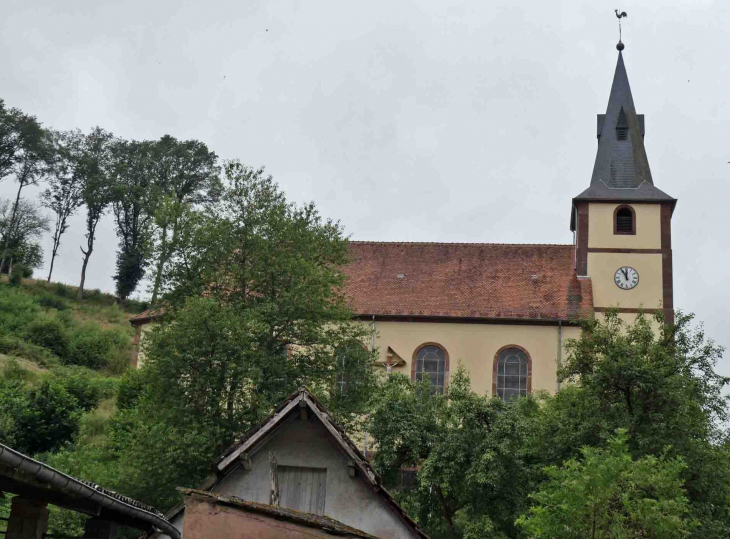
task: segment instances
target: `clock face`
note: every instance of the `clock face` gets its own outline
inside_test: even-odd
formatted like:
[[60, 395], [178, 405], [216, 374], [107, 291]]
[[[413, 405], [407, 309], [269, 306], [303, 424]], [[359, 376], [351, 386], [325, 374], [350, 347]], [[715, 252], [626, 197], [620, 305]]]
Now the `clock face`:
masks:
[[639, 279], [638, 273], [633, 267], [625, 266], [618, 269], [615, 274], [614, 279], [615, 282], [618, 287], [625, 290], [630, 290], [637, 286]]

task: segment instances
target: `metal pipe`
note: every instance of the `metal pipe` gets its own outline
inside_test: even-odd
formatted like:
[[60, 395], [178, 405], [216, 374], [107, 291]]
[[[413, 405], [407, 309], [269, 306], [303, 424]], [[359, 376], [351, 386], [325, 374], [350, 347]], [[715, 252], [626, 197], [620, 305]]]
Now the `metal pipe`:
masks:
[[[562, 365], [562, 354], [563, 350], [562, 341], [562, 320], [558, 320], [558, 326], [557, 359], [557, 368], [560, 369]], [[561, 388], [561, 384], [558, 376], [557, 383], [557, 392], [560, 392]]]
[[70, 492], [75, 497], [79, 497], [93, 502], [105, 508], [123, 515], [149, 523], [152, 528], [157, 528], [174, 539], [181, 539], [180, 532], [162, 516], [151, 512], [133, 504], [142, 504], [130, 498], [119, 499], [97, 489], [83, 482], [29, 457], [7, 446], [0, 444], [0, 463], [13, 469], [29, 475], [40, 482], [48, 484], [60, 492]]

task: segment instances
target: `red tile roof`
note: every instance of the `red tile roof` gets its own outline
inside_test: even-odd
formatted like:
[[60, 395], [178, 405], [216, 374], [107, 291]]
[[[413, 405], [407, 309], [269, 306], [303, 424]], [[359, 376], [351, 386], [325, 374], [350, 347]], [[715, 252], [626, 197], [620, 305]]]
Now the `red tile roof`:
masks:
[[592, 314], [592, 290], [590, 278], [578, 279], [573, 268], [573, 245], [456, 244], [434, 243], [388, 243], [351, 241], [350, 246], [350, 264], [344, 269], [349, 278], [345, 289], [356, 315], [447, 317], [493, 319], [546, 320], [569, 320]]

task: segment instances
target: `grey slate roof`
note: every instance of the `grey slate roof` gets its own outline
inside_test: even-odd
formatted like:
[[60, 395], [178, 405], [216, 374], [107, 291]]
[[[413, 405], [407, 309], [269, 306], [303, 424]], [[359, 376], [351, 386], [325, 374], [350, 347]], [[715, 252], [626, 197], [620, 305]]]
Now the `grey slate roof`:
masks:
[[[675, 205], [676, 200], [654, 186], [644, 144], [644, 123], [642, 115], [637, 115], [622, 54], [619, 51], [618, 59], [607, 108], [605, 115], [599, 115], [598, 125], [600, 129], [598, 147], [590, 187], [573, 199], [575, 201], [670, 202]], [[626, 128], [626, 140], [619, 140], [617, 127]]]

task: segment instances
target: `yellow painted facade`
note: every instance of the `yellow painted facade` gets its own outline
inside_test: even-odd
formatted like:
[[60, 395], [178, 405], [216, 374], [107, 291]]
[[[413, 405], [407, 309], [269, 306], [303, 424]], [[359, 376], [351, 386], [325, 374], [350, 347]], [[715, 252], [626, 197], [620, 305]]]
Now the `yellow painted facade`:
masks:
[[[594, 307], [610, 307], [654, 309], [662, 307], [662, 253], [656, 254], [630, 253], [592, 253], [588, 252], [588, 266], [593, 287]], [[617, 269], [624, 266], [633, 267], [639, 274], [639, 281], [637, 286], [630, 290], [623, 290], [614, 283], [614, 276]]]
[[[471, 376], [472, 389], [480, 394], [491, 394], [493, 366], [496, 352], [508, 345], [516, 345], [526, 349], [532, 361], [532, 391], [545, 390], [554, 393], [557, 389], [557, 366], [560, 334], [561, 330], [563, 347], [567, 339], [580, 337], [580, 329], [575, 326], [556, 326], [423, 322], [375, 322], [375, 342], [382, 362], [386, 361], [386, 352], [389, 347], [407, 363], [391, 370], [411, 376], [414, 353], [423, 343], [438, 343], [447, 352], [449, 359], [449, 370], [452, 374], [461, 362]], [[561, 358], [566, 357], [563, 349]]]
[[661, 249], [661, 221], [659, 204], [637, 204], [629, 205], [634, 209], [636, 220], [636, 235], [620, 235], [614, 234], [614, 227], [613, 223], [614, 213], [619, 204], [607, 203], [590, 203], [589, 208], [589, 227], [588, 248], [619, 248], [642, 249]]

